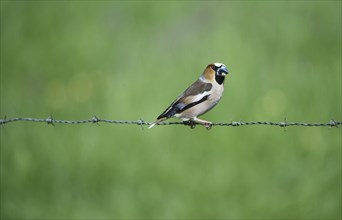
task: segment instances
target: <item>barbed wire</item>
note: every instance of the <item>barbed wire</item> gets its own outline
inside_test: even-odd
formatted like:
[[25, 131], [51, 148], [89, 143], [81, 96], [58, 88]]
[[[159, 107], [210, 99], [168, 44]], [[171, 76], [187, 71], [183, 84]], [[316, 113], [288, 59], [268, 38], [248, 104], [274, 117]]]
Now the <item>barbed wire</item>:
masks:
[[[81, 120], [60, 120], [54, 119], [51, 115], [46, 118], [32, 118], [28, 117], [26, 118], [22, 117], [12, 118], [8, 118], [0, 119], [0, 125], [3, 125], [9, 123], [21, 121], [36, 122], [40, 122], [49, 124], [53, 125], [58, 124], [84, 124], [91, 123], [98, 124], [102, 123], [123, 124], [133, 124], [142, 126], [145, 125], [150, 125], [154, 122], [146, 122], [141, 119], [133, 121], [127, 120], [113, 120], [101, 119], [94, 115], [91, 119]], [[297, 126], [320, 127], [337, 127], [342, 124], [342, 122], [335, 121], [333, 119], [326, 123], [315, 123], [293, 122], [287, 122], [286, 117], [284, 122], [276, 122], [256, 121], [246, 122], [242, 121], [234, 122], [235, 121], [229, 122], [224, 122], [212, 123], [212, 126], [232, 126], [236, 127], [236, 126], [259, 125], [278, 126], [282, 127]], [[161, 122], [157, 125], [186, 125], [194, 128], [197, 123], [192, 121], [190, 122]]]

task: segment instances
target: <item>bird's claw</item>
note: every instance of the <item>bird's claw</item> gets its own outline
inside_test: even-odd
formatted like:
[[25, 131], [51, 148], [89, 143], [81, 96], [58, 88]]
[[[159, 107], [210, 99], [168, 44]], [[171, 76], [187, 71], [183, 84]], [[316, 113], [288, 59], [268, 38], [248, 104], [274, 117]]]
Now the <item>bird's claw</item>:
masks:
[[195, 120], [187, 120], [189, 121], [184, 121], [183, 124], [187, 126], [190, 126], [191, 129], [194, 129], [198, 123], [203, 125], [207, 130], [211, 129], [212, 125], [212, 123], [210, 122], [204, 122], [204, 123], [193, 121]]
[[209, 130], [212, 128], [212, 123], [208, 122], [209, 123], [205, 123], [203, 124], [206, 129]]
[[189, 121], [184, 121], [183, 124], [187, 126], [190, 126], [191, 129], [194, 129], [196, 126], [196, 122], [192, 120], [187, 120]]

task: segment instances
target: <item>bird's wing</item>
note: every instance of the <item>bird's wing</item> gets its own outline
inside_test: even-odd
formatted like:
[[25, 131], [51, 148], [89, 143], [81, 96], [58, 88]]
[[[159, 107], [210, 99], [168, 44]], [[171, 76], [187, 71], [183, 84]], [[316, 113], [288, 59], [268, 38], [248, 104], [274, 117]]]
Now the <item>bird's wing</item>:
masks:
[[183, 112], [183, 111], [192, 107], [206, 100], [207, 100], [211, 93], [212, 85], [213, 84], [204, 82], [200, 79], [199, 79], [183, 92], [160, 116], [158, 116], [157, 120], [170, 118], [176, 114]]

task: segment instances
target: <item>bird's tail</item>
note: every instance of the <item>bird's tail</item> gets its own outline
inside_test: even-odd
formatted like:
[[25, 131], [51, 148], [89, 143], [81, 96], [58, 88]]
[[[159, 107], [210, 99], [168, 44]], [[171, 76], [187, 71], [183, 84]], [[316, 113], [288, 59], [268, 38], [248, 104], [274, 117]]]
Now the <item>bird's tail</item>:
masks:
[[149, 126], [149, 129], [153, 127], [163, 121], [167, 119], [168, 118], [161, 118], [159, 119], [153, 123]]
[[152, 123], [149, 127], [149, 129], [155, 126], [156, 124], [156, 122]]

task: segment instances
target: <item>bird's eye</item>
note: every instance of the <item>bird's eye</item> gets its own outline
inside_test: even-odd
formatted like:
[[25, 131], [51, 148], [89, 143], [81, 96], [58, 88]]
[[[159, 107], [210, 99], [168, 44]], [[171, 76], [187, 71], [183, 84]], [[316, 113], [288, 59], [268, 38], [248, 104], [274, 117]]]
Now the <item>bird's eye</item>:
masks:
[[212, 65], [212, 69], [216, 72], [217, 71], [219, 67], [215, 66], [217, 65]]

